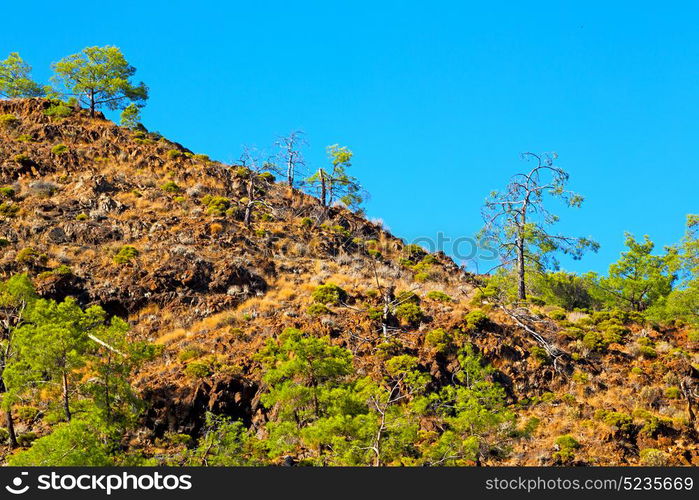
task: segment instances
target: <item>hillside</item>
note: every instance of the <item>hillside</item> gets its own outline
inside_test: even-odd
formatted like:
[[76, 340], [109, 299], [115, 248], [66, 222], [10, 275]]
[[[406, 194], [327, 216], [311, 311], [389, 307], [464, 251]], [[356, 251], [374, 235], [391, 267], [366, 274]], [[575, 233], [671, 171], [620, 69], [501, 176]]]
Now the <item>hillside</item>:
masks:
[[[150, 458], [176, 454], [183, 445], [168, 437], [185, 434], [196, 440], [204, 428], [206, 412], [232, 417], [263, 437], [265, 422], [274, 416], [261, 400], [264, 369], [257, 352], [288, 327], [320, 337], [328, 335], [333, 345], [350, 350], [357, 373], [378, 381], [385, 379], [387, 360], [404, 355], [414, 356], [430, 391], [457, 384], [459, 349], [470, 344], [493, 369], [486, 380], [504, 389], [507, 410], [516, 416], [508, 425], [484, 431], [478, 458], [467, 462], [485, 465], [638, 465], [655, 459], [672, 465], [699, 465], [698, 435], [680, 387], [699, 382], [697, 343], [690, 341], [684, 328], [657, 328], [617, 312], [568, 312], [544, 305], [512, 310], [487, 299], [480, 277], [466, 273], [444, 254], [427, 254], [345, 208], [324, 209], [317, 199], [264, 176], [256, 188], [264, 202], [254, 206], [250, 228], [243, 221], [250, 170], [210, 160], [158, 135], [121, 128], [99, 115], [91, 119], [87, 110], [63, 110], [64, 118], [46, 115], [56, 105], [42, 99], [0, 100], [0, 279], [27, 272], [41, 296], [59, 301], [71, 295], [83, 306], [101, 305], [107, 313], [129, 320], [131, 338], [162, 345], [163, 353], [140, 367], [130, 378], [147, 406], [124, 445]], [[44, 435], [53, 425], [41, 418], [25, 418], [16, 410], [17, 432]], [[606, 335], [613, 331], [619, 334], [602, 349], [592, 349], [580, 340], [588, 331]], [[337, 300], [319, 301], [314, 292], [327, 283], [341, 288]], [[440, 424], [429, 417], [418, 418], [421, 432], [440, 432]], [[394, 310], [407, 303], [417, 306], [400, 314], [381, 315], [388, 302]], [[577, 444], [567, 445], [561, 436], [573, 436]], [[307, 450], [292, 458], [301, 461]]]

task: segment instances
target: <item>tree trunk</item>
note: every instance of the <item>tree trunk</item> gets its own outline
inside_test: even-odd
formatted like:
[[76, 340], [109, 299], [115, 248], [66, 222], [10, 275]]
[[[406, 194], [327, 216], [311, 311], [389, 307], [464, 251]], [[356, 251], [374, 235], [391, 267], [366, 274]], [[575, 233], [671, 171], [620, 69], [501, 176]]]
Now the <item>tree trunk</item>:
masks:
[[321, 182], [321, 203], [323, 207], [327, 207], [327, 191], [326, 180], [324, 170], [320, 169], [319, 174]]
[[518, 298], [521, 300], [526, 300], [525, 275], [524, 241], [524, 236], [518, 236], [517, 247], [517, 261], [518, 283]]
[[250, 202], [246, 205], [245, 209], [244, 218], [244, 224], [246, 227], [250, 227], [251, 220], [252, 206], [252, 202]]
[[62, 375], [63, 385], [63, 403], [65, 415], [67, 420], [70, 421], [71, 419], [71, 414], [69, 404], [69, 390], [67, 372], [63, 371]]
[[287, 180], [290, 187], [293, 187], [294, 183], [294, 178], [293, 157], [291, 151], [289, 154], [287, 166]]
[[12, 449], [18, 446], [11, 409], [12, 408], [8, 408], [5, 412], [6, 416], [6, 424], [8, 433], [8, 437], [9, 447]]
[[91, 118], [94, 118], [95, 114], [95, 100], [94, 91], [90, 91], [89, 95], [90, 99], [90, 114]]

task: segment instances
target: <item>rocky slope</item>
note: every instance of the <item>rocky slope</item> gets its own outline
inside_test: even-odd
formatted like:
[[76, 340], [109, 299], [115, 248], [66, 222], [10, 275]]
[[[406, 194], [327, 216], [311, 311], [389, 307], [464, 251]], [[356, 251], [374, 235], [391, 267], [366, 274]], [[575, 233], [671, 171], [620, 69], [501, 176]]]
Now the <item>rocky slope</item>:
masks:
[[[479, 298], [477, 277], [468, 275], [443, 254], [424, 255], [376, 225], [345, 209], [335, 207], [326, 212], [315, 198], [275, 182], [258, 182], [264, 204], [257, 205], [250, 228], [243, 223], [249, 170], [216, 162], [156, 135], [123, 129], [99, 116], [93, 119], [82, 109], [60, 119], [47, 116], [48, 100], [26, 99], [0, 103], [0, 278], [27, 271], [43, 296], [58, 299], [70, 295], [130, 320], [133, 336], [164, 345], [164, 355], [142, 369], [133, 380], [150, 406], [143, 422], [147, 432], [132, 439], [146, 450], [164, 431], [196, 433], [206, 411], [226, 413], [254, 426], [266, 418], [259, 402], [260, 368], [252, 356], [267, 338], [290, 326], [327, 335], [353, 352], [364, 373], [376, 373], [382, 361], [374, 355], [385, 339], [368, 311], [383, 304], [379, 290], [412, 291], [419, 296], [424, 318], [414, 324], [396, 325], [392, 336], [404, 351], [417, 356], [436, 386], [451, 379], [456, 361], [425, 344], [425, 334], [436, 328], [463, 329], [465, 314], [478, 307], [487, 312], [490, 320], [471, 334], [471, 340], [496, 370], [492, 378], [503, 385], [522, 422], [535, 417], [542, 423], [527, 438], [512, 438], [507, 455], [490, 459], [491, 464], [553, 464], [556, 437], [574, 433], [582, 444], [575, 457], [579, 464], [639, 464], [641, 449], [661, 449], [672, 464], [699, 464], [698, 436], [686, 410], [687, 402], [670, 389], [698, 381], [697, 348], [681, 331], [644, 328], [623, 317], [624, 340], [594, 353], [581, 342], [577, 331], [601, 331], [609, 320], [545, 307], [510, 312]], [[211, 375], [200, 380], [185, 376], [178, 352], [192, 347], [219, 360]], [[312, 290], [322, 283], [335, 283], [348, 292], [345, 301], [319, 314], [309, 314]], [[531, 331], [541, 334], [557, 360], [543, 350]], [[644, 356], [641, 346], [651, 343], [657, 355]], [[613, 414], [627, 415], [631, 422], [614, 420]], [[435, 299], [435, 291], [448, 295], [450, 300]], [[31, 421], [19, 425], [32, 430]]]

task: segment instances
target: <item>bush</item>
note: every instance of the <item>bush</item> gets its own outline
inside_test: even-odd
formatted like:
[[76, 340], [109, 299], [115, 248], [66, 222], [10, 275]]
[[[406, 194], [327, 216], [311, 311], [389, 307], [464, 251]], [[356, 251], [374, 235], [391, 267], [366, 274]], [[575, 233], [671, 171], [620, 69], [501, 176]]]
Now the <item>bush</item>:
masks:
[[693, 342], [699, 342], [699, 330], [691, 330], [687, 335], [687, 337], [688, 341]]
[[414, 280], [419, 283], [423, 283], [427, 281], [430, 277], [429, 273], [423, 272], [419, 272], [414, 275]]
[[88, 215], [84, 213], [79, 213], [81, 214], [76, 215], [75, 219], [77, 220], [75, 221], [84, 221], [89, 219]]
[[340, 287], [332, 283], [327, 283], [319, 286], [312, 292], [312, 297], [315, 302], [322, 304], [331, 304], [335, 305], [346, 300], [347, 296], [346, 292]]
[[17, 142], [21, 142], [26, 143], [33, 142], [33, 138], [31, 135], [27, 134], [21, 134], [15, 139]]
[[37, 434], [34, 432], [25, 432], [25, 433], [17, 435], [16, 439], [19, 446], [24, 447], [29, 447], [37, 438]]
[[539, 346], [533, 346], [530, 350], [530, 354], [534, 360], [535, 360], [540, 364], [544, 364], [550, 361], [548, 353], [545, 349]]
[[185, 368], [185, 374], [192, 378], [198, 379], [207, 377], [212, 374], [210, 366], [206, 363], [202, 362], [190, 362]]
[[330, 313], [330, 311], [324, 304], [320, 303], [315, 303], [310, 306], [306, 309], [307, 314], [313, 317], [316, 317]]
[[13, 161], [17, 163], [25, 165], [31, 163], [30, 157], [24, 153], [20, 153], [13, 156]]
[[395, 316], [402, 321], [409, 324], [416, 324], [420, 322], [423, 318], [423, 313], [419, 306], [411, 302], [407, 302], [400, 305], [396, 307], [395, 312]]
[[263, 181], [266, 182], [271, 183], [275, 182], [275, 177], [272, 173], [268, 172], [264, 172], [260, 174], [259, 174], [258, 178]]
[[166, 152], [166, 154], [169, 159], [176, 159], [183, 156], [182, 152], [176, 149], [172, 149]]
[[15, 197], [16, 193], [14, 188], [8, 186], [6, 187], [1, 187], [0, 190], [0, 198], [12, 199]]
[[224, 215], [227, 209], [229, 209], [231, 204], [230, 200], [228, 198], [221, 196], [217, 196], [207, 195], [202, 198], [202, 202], [207, 208], [207, 213], [211, 215], [220, 216]]
[[204, 154], [196, 154], [191, 157], [195, 160], [201, 161], [206, 163], [210, 162], [210, 159], [208, 155]]
[[56, 155], [61, 155], [67, 152], [68, 151], [68, 147], [64, 144], [61, 143], [56, 145], [52, 147], [51, 152]]
[[20, 207], [14, 203], [4, 202], [0, 204], [0, 216], [9, 217], [13, 217], [20, 211]]
[[658, 449], [647, 448], [640, 451], [640, 461], [643, 466], [656, 467], [663, 467], [668, 465], [668, 457], [667, 453]]
[[640, 345], [639, 348], [639, 353], [644, 357], [650, 359], [657, 357], [657, 353], [654, 348], [648, 345]]
[[408, 261], [412, 264], [416, 263], [423, 259], [428, 253], [420, 246], [416, 244], [408, 244], [403, 249], [403, 254]]
[[42, 181], [35, 181], [29, 184], [29, 190], [36, 196], [44, 198], [48, 198], [52, 196], [56, 193], [58, 189], [56, 185], [50, 182]]
[[601, 333], [596, 331], [590, 331], [585, 334], [582, 340], [584, 346], [592, 351], [599, 352], [605, 352], [609, 344]]
[[565, 310], [561, 309], [557, 309], [551, 310], [548, 314], [549, 318], [559, 321], [565, 320], [567, 317]]
[[181, 350], [178, 354], [178, 359], [183, 362], [199, 357], [204, 354], [204, 350], [197, 346], [188, 346]]
[[575, 450], [579, 449], [581, 445], [575, 438], [569, 435], [562, 435], [555, 439], [555, 444], [558, 451], [553, 454], [553, 458], [563, 463], [571, 462], [575, 457]]
[[74, 419], [70, 422], [61, 424], [54, 428], [53, 432], [37, 440], [30, 449], [14, 454], [8, 458], [8, 464], [12, 466], [37, 466], [49, 464], [54, 467], [67, 466], [104, 466], [113, 465], [113, 461], [109, 454], [109, 446], [104, 443], [96, 429], [81, 420]]
[[166, 181], [161, 187], [162, 190], [169, 193], [178, 193], [182, 190], [181, 189], [175, 182], [171, 181]]
[[32, 421], [36, 418], [39, 413], [39, 409], [35, 407], [31, 406], [21, 406], [16, 409], [17, 418], [24, 421]]
[[71, 115], [74, 110], [68, 106], [64, 104], [59, 102], [60, 103], [54, 103], [47, 109], [43, 111], [45, 115], [54, 119], [62, 119], [67, 117]]
[[630, 415], [620, 412], [604, 410], [597, 410], [594, 415], [596, 419], [602, 421], [608, 426], [616, 428], [622, 432], [627, 433], [633, 429], [633, 420]]
[[440, 302], [452, 302], [453, 300], [450, 296], [443, 292], [434, 290], [427, 293], [426, 296], [428, 299]]
[[11, 114], [4, 114], [0, 116], [0, 127], [8, 129], [16, 127], [20, 121], [15, 115]]
[[303, 229], [309, 229], [311, 228], [313, 224], [312, 219], [308, 218], [309, 217], [305, 217], [301, 219], [301, 223], [300, 224]]
[[675, 386], [670, 386], [672, 387], [667, 387], [665, 390], [665, 396], [670, 399], [679, 399], [683, 396], [682, 395], [680, 388]]
[[425, 337], [425, 344], [433, 348], [437, 352], [446, 352], [449, 348], [452, 341], [452, 337], [450, 333], [441, 328], [438, 328], [427, 333]]
[[39, 255], [38, 252], [31, 247], [26, 247], [19, 251], [15, 257], [15, 261], [20, 264], [31, 264], [35, 262]]
[[128, 263], [139, 255], [139, 251], [135, 247], [128, 245], [124, 245], [114, 257], [114, 262], [119, 265], [122, 265]]
[[464, 316], [466, 330], [472, 332], [481, 330], [487, 326], [489, 322], [489, 317], [482, 311], [478, 309], [471, 311]]

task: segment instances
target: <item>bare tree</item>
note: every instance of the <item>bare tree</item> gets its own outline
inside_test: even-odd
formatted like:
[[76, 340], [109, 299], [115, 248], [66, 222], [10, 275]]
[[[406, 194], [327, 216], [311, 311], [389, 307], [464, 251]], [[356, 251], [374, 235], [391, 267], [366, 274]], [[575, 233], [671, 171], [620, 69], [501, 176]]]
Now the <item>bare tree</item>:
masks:
[[562, 199], [569, 207], [579, 207], [584, 199], [578, 194], [565, 189], [570, 174], [554, 164], [557, 154], [537, 154], [528, 152], [521, 155], [523, 159], [534, 162], [536, 166], [527, 172], [517, 174], [512, 177], [504, 192], [493, 191], [486, 201], [482, 213], [485, 225], [480, 234], [481, 238], [494, 242], [500, 254], [502, 261], [498, 267], [515, 265], [517, 275], [518, 297], [521, 301], [526, 299], [526, 269], [531, 266], [539, 271], [558, 265], [554, 253], [559, 252], [570, 255], [575, 259], [580, 259], [585, 251], [589, 249], [597, 251], [599, 245], [590, 239], [582, 237], [572, 237], [549, 232], [547, 228], [558, 221], [558, 217], [547, 209], [544, 204], [545, 197]]
[[272, 209], [260, 196], [263, 192], [265, 187], [272, 181], [269, 171], [274, 171], [275, 167], [274, 163], [269, 160], [262, 160], [263, 154], [253, 147], [245, 146], [240, 162], [247, 170], [245, 182], [247, 200], [244, 204], [244, 225], [248, 227], [251, 225], [253, 210], [256, 205], [262, 205]]
[[275, 143], [280, 150], [279, 154], [280, 158], [279, 166], [277, 171], [286, 177], [288, 185], [293, 188], [295, 184], [296, 174], [302, 174], [301, 170], [305, 167], [305, 161], [302, 152], [302, 148], [306, 146], [307, 142], [302, 131], [297, 130], [290, 133], [288, 136], [281, 138]]

